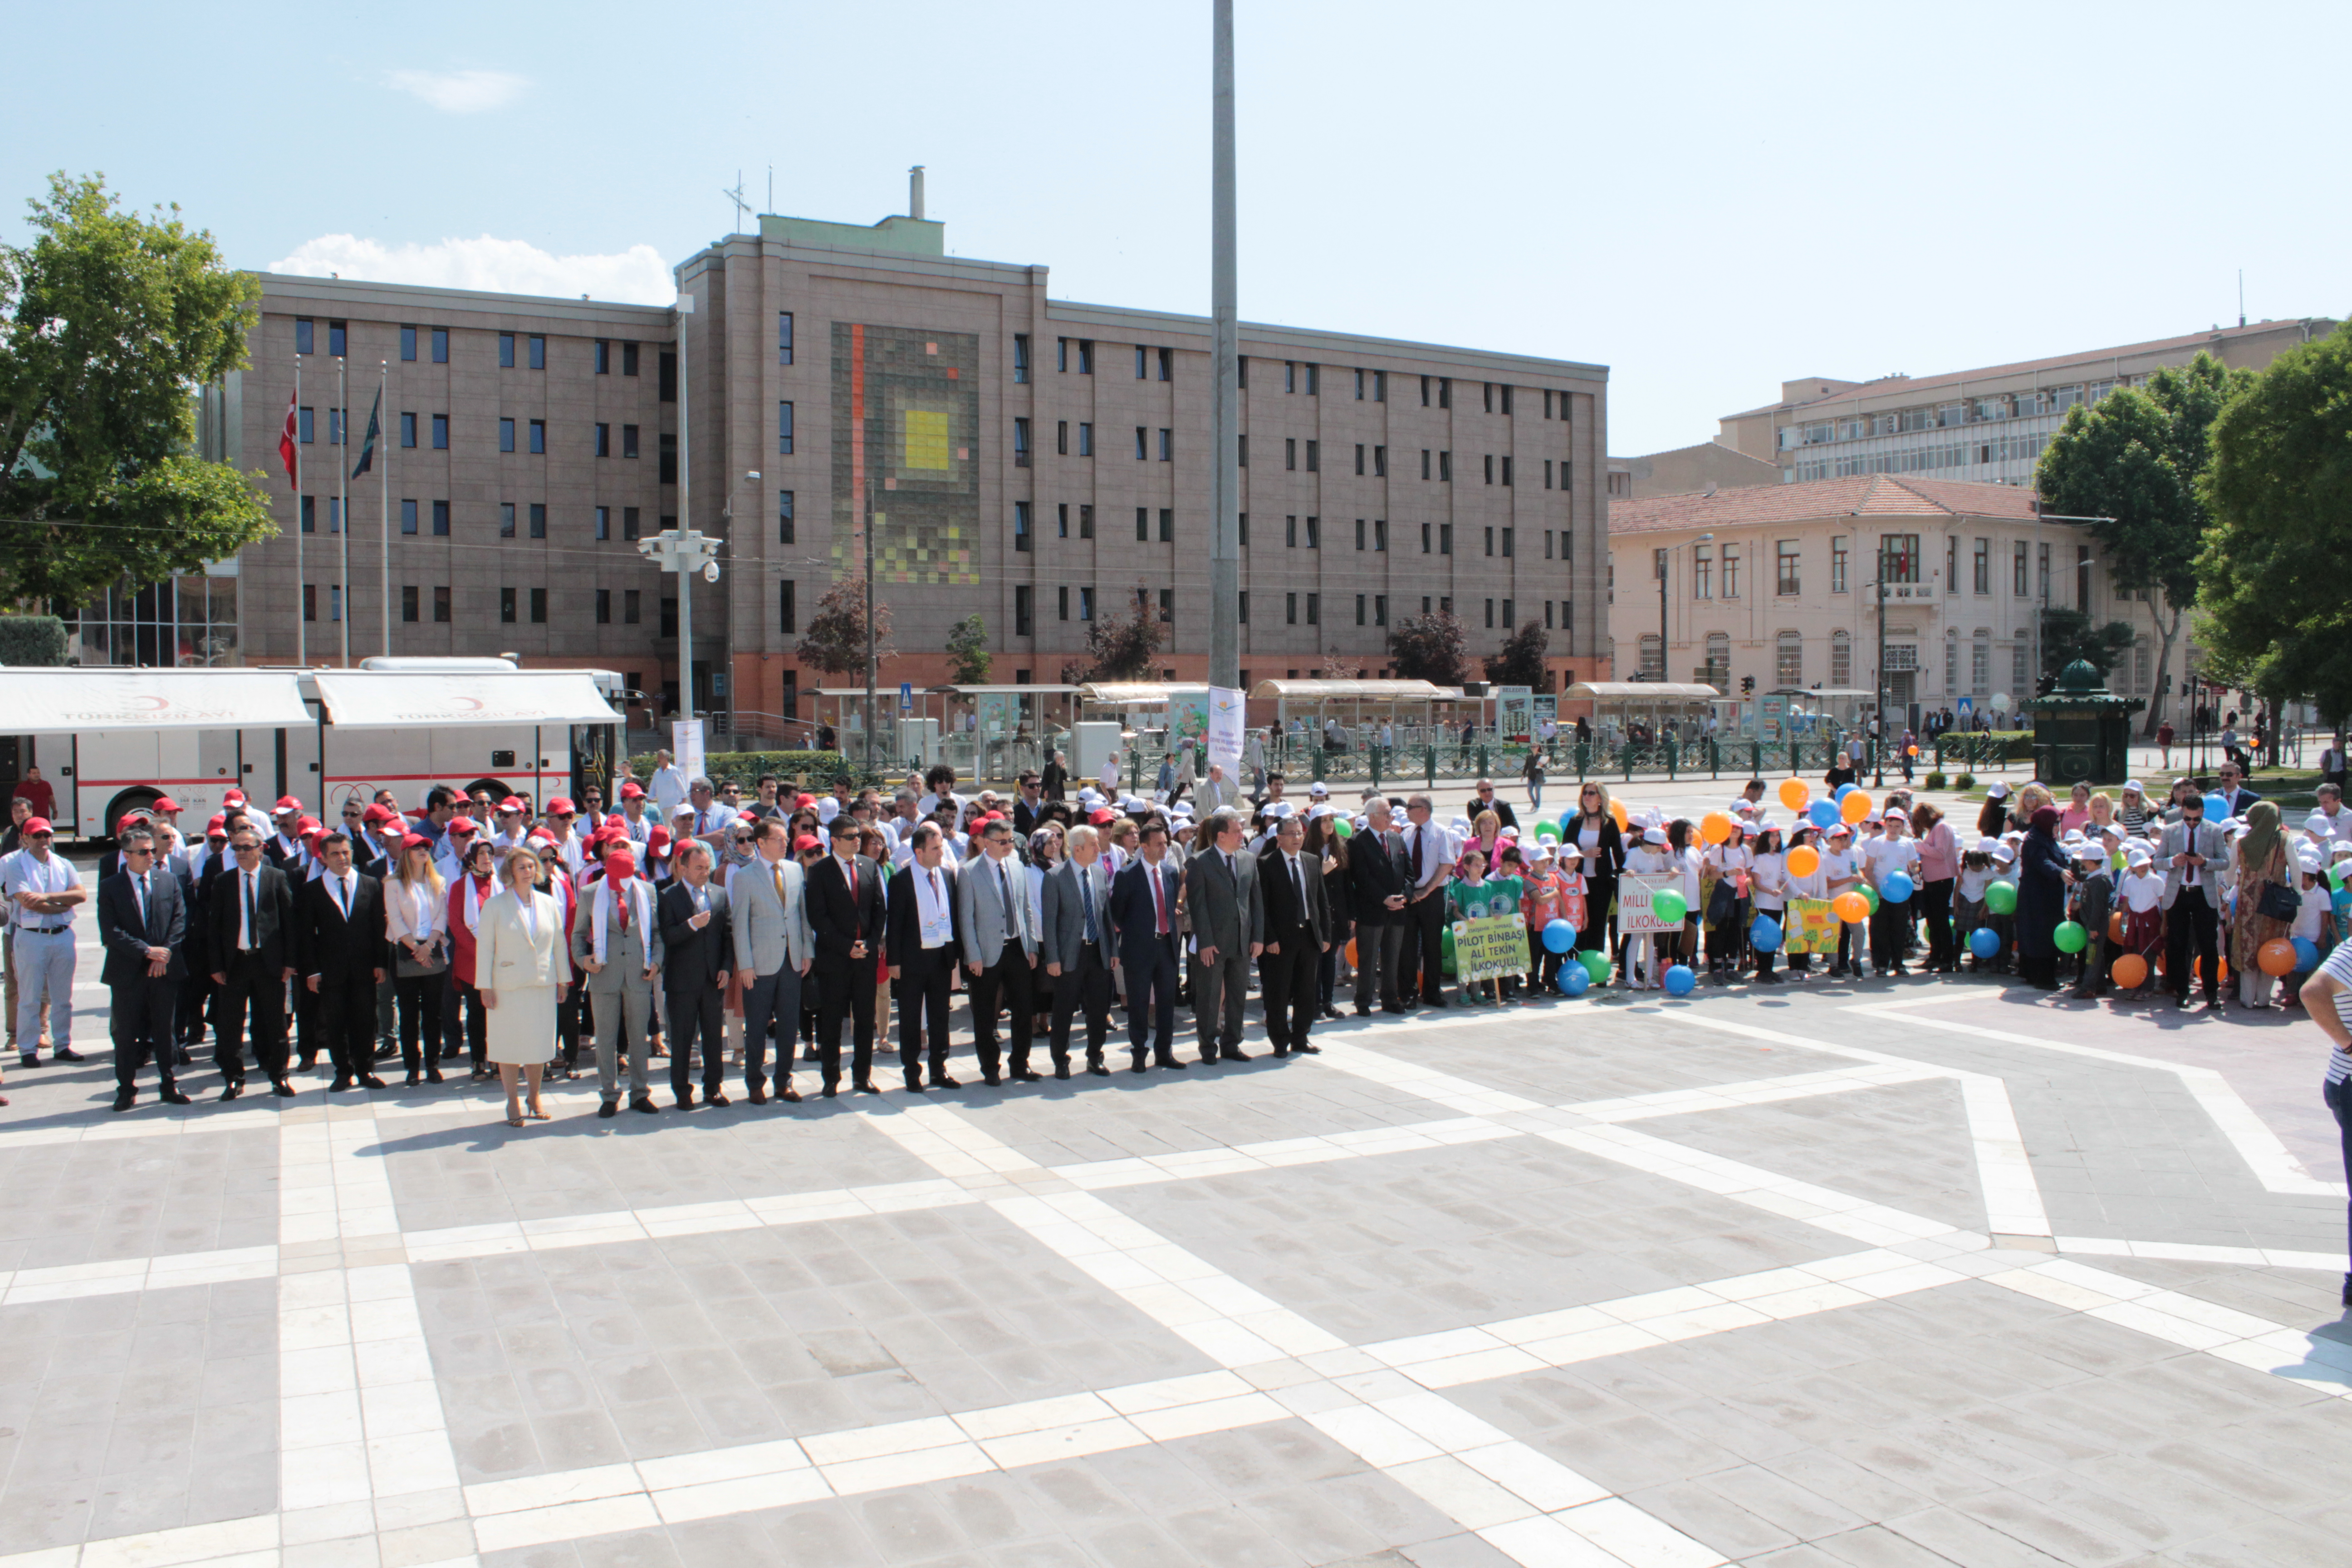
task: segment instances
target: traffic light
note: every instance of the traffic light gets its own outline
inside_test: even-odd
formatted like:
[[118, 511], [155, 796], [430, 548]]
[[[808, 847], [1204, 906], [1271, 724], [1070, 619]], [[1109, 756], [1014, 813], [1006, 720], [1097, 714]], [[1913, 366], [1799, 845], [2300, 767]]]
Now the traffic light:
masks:
[[1751, 674], [1740, 677], [1740, 689], [1743, 695], [1752, 694], [1755, 689], [1755, 679]]

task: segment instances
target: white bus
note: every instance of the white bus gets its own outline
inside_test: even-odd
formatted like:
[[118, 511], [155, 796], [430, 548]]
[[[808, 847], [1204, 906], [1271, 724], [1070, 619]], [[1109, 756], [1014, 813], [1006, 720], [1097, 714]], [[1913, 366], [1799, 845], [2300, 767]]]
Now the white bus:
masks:
[[29, 765], [38, 765], [57, 797], [59, 831], [109, 838], [124, 815], [140, 815], [168, 795], [199, 830], [234, 786], [262, 808], [289, 795], [331, 826], [345, 800], [389, 788], [404, 807], [419, 806], [434, 785], [525, 795], [536, 805], [593, 782], [608, 795], [626, 694], [619, 674], [595, 669], [524, 669], [503, 658], [373, 658], [355, 668], [144, 668], [106, 666], [0, 668], [0, 796]]

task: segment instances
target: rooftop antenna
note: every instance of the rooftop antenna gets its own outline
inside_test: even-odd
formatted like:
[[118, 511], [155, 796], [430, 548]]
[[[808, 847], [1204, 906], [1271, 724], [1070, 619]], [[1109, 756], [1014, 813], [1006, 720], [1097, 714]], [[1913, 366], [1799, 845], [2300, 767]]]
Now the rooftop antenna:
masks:
[[772, 214], [774, 210], [773, 187], [773, 165], [767, 166], [767, 212]]
[[2244, 303], [2243, 271], [2242, 267], [2238, 271], [2239, 313], [2238, 325], [2242, 329], [2247, 323]]
[[743, 217], [748, 205], [743, 199], [741, 173], [740, 168], [735, 188], [722, 190], [722, 195], [728, 196], [734, 205], [737, 213], [736, 232], [741, 232]]

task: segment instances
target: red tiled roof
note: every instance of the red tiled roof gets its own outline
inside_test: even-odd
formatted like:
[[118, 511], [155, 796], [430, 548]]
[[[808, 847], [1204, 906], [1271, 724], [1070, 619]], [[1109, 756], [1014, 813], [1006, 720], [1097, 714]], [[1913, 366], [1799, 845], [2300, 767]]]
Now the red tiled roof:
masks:
[[1727, 489], [1711, 495], [1693, 493], [1609, 501], [1608, 531], [1612, 535], [1689, 529], [1720, 529], [1771, 525], [1854, 514], [1907, 516], [1977, 516], [2026, 521], [2035, 516], [2033, 491], [2018, 486], [1872, 475], [1800, 483]]

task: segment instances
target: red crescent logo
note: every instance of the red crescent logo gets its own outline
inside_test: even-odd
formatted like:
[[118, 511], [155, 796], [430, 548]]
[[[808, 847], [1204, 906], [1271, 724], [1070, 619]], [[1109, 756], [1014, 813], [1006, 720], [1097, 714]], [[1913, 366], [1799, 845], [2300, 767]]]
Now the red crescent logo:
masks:
[[143, 705], [142, 711], [159, 711], [168, 708], [170, 704], [168, 700], [158, 696], [133, 697], [131, 701], [134, 707]]
[[456, 700], [467, 709], [472, 710], [481, 710], [485, 705], [480, 700], [466, 697], [461, 697]]

